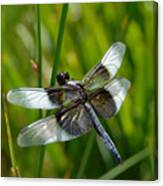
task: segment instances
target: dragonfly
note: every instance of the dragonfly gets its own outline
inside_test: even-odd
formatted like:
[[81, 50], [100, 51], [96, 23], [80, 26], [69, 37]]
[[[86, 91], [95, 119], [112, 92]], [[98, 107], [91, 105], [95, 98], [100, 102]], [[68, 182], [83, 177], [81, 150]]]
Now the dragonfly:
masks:
[[113, 44], [103, 57], [102, 60], [89, 70], [81, 81], [74, 80], [70, 77], [69, 73], [65, 72], [58, 73], [56, 77], [58, 84], [56, 87], [42, 88], [19, 88], [10, 90], [7, 95], [7, 100], [11, 103], [27, 108], [36, 109], [44, 109], [49, 110], [54, 109], [55, 113], [45, 118], [43, 118], [27, 126], [20, 131], [17, 140], [18, 145], [22, 147], [44, 145], [55, 142], [63, 142], [71, 140], [81, 136], [94, 128], [97, 133], [103, 141], [106, 147], [112, 154], [118, 162], [122, 161], [121, 156], [111, 138], [100, 122], [99, 116], [109, 120], [109, 119], [116, 115], [124, 101], [131, 84], [129, 80], [123, 77], [115, 78], [114, 77], [121, 65], [125, 53], [126, 47], [124, 43], [118, 41]]

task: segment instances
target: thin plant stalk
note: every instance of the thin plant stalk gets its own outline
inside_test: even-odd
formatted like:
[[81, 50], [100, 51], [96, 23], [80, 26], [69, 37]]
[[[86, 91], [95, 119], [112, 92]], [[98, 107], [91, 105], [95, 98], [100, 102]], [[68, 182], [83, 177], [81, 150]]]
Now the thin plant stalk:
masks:
[[36, 167], [36, 177], [41, 177], [42, 168], [43, 166], [43, 162], [45, 151], [45, 146], [43, 145], [39, 147], [38, 158], [37, 164]]
[[92, 149], [93, 144], [95, 140], [95, 133], [91, 133], [87, 144], [84, 152], [82, 156], [82, 158], [78, 173], [77, 174], [76, 178], [82, 178], [84, 172], [89, 158], [90, 153]]
[[125, 161], [121, 164], [117, 166], [103, 175], [103, 176], [100, 177], [100, 179], [114, 179], [122, 173], [127, 170], [131, 167], [143, 160], [148, 157], [149, 157], [150, 153], [148, 146], [147, 148], [146, 148], [143, 150], [139, 152]]
[[[40, 9], [39, 4], [37, 4], [35, 5], [36, 13], [37, 25], [36, 30], [37, 28], [36, 32], [37, 40], [37, 53], [38, 57], [37, 55], [38, 65], [38, 87], [42, 87], [42, 54], [41, 37], [41, 31], [40, 24], [41, 26], [40, 13]], [[36, 176], [39, 177], [40, 177], [41, 173], [40, 170], [42, 169], [41, 165], [42, 167], [42, 152], [44, 148], [44, 146], [41, 146], [39, 150], [40, 150], [39, 153], [38, 159], [36, 167]], [[43, 111], [39, 110], [39, 118], [43, 117], [42, 116], [42, 112]]]
[[[41, 89], [42, 85], [42, 52], [41, 37], [41, 27], [40, 12], [40, 8], [39, 4], [36, 4], [36, 14], [37, 22], [36, 20], [37, 25], [37, 29], [36, 33], [37, 39], [37, 53], [38, 69], [38, 87], [40, 87]], [[43, 111], [39, 110], [39, 118], [43, 117], [42, 116], [42, 112]]]
[[14, 150], [13, 141], [11, 131], [9, 122], [8, 118], [7, 105], [5, 99], [5, 95], [3, 98], [4, 114], [4, 118], [6, 127], [7, 135], [9, 150], [11, 162], [11, 170], [12, 176], [16, 177], [20, 177], [20, 172], [18, 167], [16, 161]]
[[37, 17], [36, 15], [37, 21], [37, 48], [38, 52], [37, 50], [38, 56], [38, 87], [42, 87], [42, 53], [41, 38], [41, 30], [40, 25], [41, 27], [40, 12], [40, 8], [38, 3], [36, 6], [36, 13]]
[[51, 86], [55, 85], [57, 70], [59, 65], [60, 59], [60, 55], [62, 44], [63, 37], [64, 31], [66, 20], [68, 9], [68, 4], [64, 4], [62, 10], [60, 22], [58, 35], [57, 39], [56, 48], [54, 60], [52, 71], [50, 83], [50, 87]]
[[38, 86], [41, 87], [42, 87], [42, 53], [41, 38], [41, 33], [40, 22], [41, 24], [40, 17], [40, 8], [38, 4], [37, 3], [36, 7], [37, 27], [37, 41], [38, 57]]
[[[62, 10], [60, 22], [58, 34], [56, 48], [54, 59], [54, 61], [52, 71], [50, 83], [50, 86], [55, 85], [55, 83], [56, 75], [60, 60], [60, 56], [62, 43], [64, 31], [66, 20], [68, 9], [68, 4], [64, 4], [62, 8]], [[37, 171], [37, 176], [40, 177], [41, 175], [43, 164], [45, 153], [45, 146], [41, 146], [40, 149], [38, 162]]]

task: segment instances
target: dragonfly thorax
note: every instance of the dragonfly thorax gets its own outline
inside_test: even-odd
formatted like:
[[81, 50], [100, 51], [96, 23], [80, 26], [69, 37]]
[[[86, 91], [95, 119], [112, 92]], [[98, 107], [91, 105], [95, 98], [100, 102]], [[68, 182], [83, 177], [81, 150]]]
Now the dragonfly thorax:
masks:
[[88, 95], [87, 97], [87, 92], [86, 92], [84, 87], [81, 83], [80, 81], [72, 80], [71, 80], [67, 82], [67, 86], [68, 85], [72, 87], [74, 87], [74, 90], [75, 88], [77, 92], [78, 90], [79, 95], [79, 99], [77, 100], [80, 100], [80, 103], [83, 103], [87, 101]]

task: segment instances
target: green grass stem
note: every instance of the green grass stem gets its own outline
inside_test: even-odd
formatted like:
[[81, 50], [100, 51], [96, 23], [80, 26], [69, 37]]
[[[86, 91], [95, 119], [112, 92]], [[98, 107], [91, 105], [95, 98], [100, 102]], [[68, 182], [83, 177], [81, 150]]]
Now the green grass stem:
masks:
[[60, 55], [62, 43], [64, 31], [66, 20], [68, 9], [68, 4], [64, 4], [62, 10], [60, 22], [58, 35], [57, 40], [56, 49], [55, 53], [53, 66], [52, 71], [50, 83], [51, 86], [55, 85], [57, 71], [59, 64], [60, 59]]
[[45, 152], [45, 146], [43, 145], [39, 147], [38, 159], [36, 167], [36, 177], [41, 177], [42, 167], [43, 169], [43, 163]]
[[8, 118], [7, 105], [5, 99], [5, 95], [3, 98], [4, 113], [5, 127], [6, 125], [7, 137], [8, 141], [9, 151], [11, 162], [11, 172], [12, 176], [16, 177], [20, 177], [20, 174], [19, 169], [17, 165], [14, 151], [13, 141], [11, 131], [9, 122]]
[[91, 133], [89, 138], [88, 141], [88, 142], [85, 149], [84, 153], [83, 153], [81, 162], [78, 173], [77, 174], [76, 178], [82, 178], [84, 172], [89, 158], [89, 156], [91, 152], [93, 144], [95, 140], [95, 133]]
[[36, 14], [37, 22], [36, 20], [37, 24], [37, 50], [38, 58], [37, 56], [38, 64], [38, 86], [41, 87], [42, 87], [42, 53], [41, 38], [41, 30], [40, 25], [41, 27], [40, 13], [40, 9], [39, 4], [36, 4]]
[[[52, 71], [50, 83], [50, 86], [55, 85], [55, 82], [57, 70], [59, 64], [60, 58], [61, 49], [63, 37], [64, 31], [66, 20], [68, 8], [68, 4], [64, 4], [62, 10], [60, 22], [58, 34], [56, 50], [54, 60]], [[37, 168], [37, 177], [40, 177], [41, 175], [45, 153], [45, 146], [41, 146], [40, 149], [38, 161]], [[40, 20], [38, 15], [39, 13], [37, 14], [38, 18], [38, 22]], [[40, 29], [40, 26], [37, 27]], [[39, 51], [41, 51], [40, 49]], [[41, 46], [41, 43], [40, 44]]]
[[139, 152], [125, 161], [121, 164], [120, 164], [111, 170], [110, 170], [102, 176], [101, 175], [100, 179], [108, 179], [106, 180], [114, 179], [122, 173], [124, 172], [144, 159], [148, 157], [150, 154], [149, 148], [145, 148], [145, 149]]
[[[40, 13], [40, 8], [39, 4], [37, 4], [35, 5], [36, 13], [36, 18], [37, 28], [36, 33], [37, 39], [36, 37], [37, 41], [37, 54], [38, 56], [37, 55], [38, 65], [38, 87], [42, 87], [42, 54], [41, 37], [41, 29], [40, 24], [41, 26]], [[41, 176], [42, 164], [43, 158], [41, 157], [45, 154], [43, 153], [42, 152], [45, 147], [43, 146], [41, 146], [39, 150], [39, 154], [36, 167], [36, 177], [40, 177]], [[42, 112], [43, 111], [39, 110], [39, 118], [43, 117], [42, 116]]]

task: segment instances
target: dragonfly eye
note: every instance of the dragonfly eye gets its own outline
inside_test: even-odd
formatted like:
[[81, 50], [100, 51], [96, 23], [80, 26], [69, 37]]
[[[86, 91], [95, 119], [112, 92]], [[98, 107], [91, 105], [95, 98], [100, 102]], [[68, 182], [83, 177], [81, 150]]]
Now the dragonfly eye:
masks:
[[60, 85], [65, 85], [66, 83], [70, 78], [69, 73], [67, 72], [63, 72], [58, 74], [57, 75], [57, 80]]

